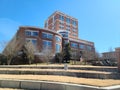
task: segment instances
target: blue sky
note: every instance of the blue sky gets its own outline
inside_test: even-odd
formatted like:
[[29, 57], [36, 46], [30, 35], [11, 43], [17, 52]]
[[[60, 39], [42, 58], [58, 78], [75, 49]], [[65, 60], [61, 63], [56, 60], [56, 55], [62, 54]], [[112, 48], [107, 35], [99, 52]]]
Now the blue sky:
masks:
[[96, 50], [99, 52], [104, 52], [109, 51], [110, 48], [120, 47], [120, 0], [0, 0], [0, 42], [3, 41], [9, 41], [15, 34], [19, 26], [31, 26], [44, 27], [44, 22], [48, 17], [50, 15], [55, 11], [58, 10], [65, 13], [78, 19], [79, 23], [79, 38], [86, 40], [93, 41], [95, 44]]

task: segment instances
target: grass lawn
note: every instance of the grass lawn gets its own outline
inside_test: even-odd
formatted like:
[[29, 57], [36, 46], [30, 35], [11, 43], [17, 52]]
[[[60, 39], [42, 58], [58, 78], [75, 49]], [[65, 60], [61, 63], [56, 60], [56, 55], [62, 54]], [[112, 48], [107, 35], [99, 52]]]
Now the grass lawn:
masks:
[[62, 82], [70, 83], [79, 84], [85, 85], [100, 86], [109, 86], [116, 85], [120, 85], [120, 80], [107, 79], [103, 80], [105, 79], [101, 80], [103, 79], [96, 79], [82, 78], [73, 77], [61, 76], [47, 75], [11, 75], [1, 74], [0, 77], [2, 79], [6, 79], [21, 80], [36, 80], [47, 81]]

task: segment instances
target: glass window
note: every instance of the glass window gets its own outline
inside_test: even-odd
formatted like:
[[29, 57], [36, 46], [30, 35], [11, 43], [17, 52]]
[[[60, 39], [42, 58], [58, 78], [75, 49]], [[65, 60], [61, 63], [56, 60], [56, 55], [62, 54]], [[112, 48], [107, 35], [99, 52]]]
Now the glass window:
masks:
[[56, 41], [60, 42], [61, 40], [61, 38], [57, 36], [56, 37]]
[[53, 37], [53, 35], [51, 34], [47, 34], [47, 38], [52, 39]]
[[32, 40], [33, 45], [37, 45], [37, 40]]
[[62, 33], [63, 38], [64, 37], [68, 37], [68, 35], [64, 33]]
[[53, 35], [48, 33], [42, 33], [42, 38], [46, 38], [51, 39], [53, 38]]
[[68, 32], [60, 32], [58, 33], [62, 35], [62, 37], [64, 37], [68, 38]]
[[26, 42], [31, 42], [32, 44], [36, 46], [37, 44], [37, 39], [28, 38], [27, 37]]
[[64, 16], [60, 15], [59, 18], [60, 20], [64, 21]]
[[56, 44], [56, 51], [57, 53], [60, 52], [60, 45], [58, 44]]
[[76, 43], [71, 43], [71, 47], [76, 48], [78, 48], [78, 44]]
[[46, 33], [42, 33], [42, 38], [47, 38], [47, 34]]
[[33, 31], [32, 36], [38, 36], [38, 32], [34, 32]]
[[25, 35], [27, 36], [31, 36], [31, 32], [29, 31], [25, 31]]
[[76, 25], [76, 21], [72, 21], [72, 23], [75, 27]]
[[87, 46], [87, 50], [91, 51], [92, 49], [92, 47], [91, 46]]
[[52, 41], [43, 40], [43, 47], [46, 48], [52, 48]]
[[85, 49], [85, 45], [81, 44], [79, 46], [80, 49]]
[[78, 35], [74, 33], [73, 36], [77, 36]]
[[66, 18], [66, 22], [69, 23], [70, 23], [70, 19], [68, 18]]

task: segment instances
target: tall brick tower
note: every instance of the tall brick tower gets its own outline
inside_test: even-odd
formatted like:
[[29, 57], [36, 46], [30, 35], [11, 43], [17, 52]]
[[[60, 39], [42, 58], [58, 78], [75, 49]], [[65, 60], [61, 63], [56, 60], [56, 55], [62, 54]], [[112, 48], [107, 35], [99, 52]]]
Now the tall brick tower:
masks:
[[55, 12], [49, 17], [48, 18], [45, 22], [45, 28], [56, 31], [68, 31], [69, 35], [69, 39], [70, 38], [78, 39], [78, 20], [75, 18], [70, 16], [58, 11]]

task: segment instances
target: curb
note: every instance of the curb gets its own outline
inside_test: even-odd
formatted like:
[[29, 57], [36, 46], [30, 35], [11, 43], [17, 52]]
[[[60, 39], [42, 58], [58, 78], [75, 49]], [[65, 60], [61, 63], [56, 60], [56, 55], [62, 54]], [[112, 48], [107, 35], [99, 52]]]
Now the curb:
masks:
[[65, 83], [56, 82], [44, 81], [27, 80], [18, 80], [4, 79], [0, 79], [0, 87], [7, 88], [14, 88], [23, 89], [27, 89], [42, 90], [120, 90], [120, 85], [116, 85], [107, 87], [98, 87], [94, 86], [82, 85], [75, 84]]

